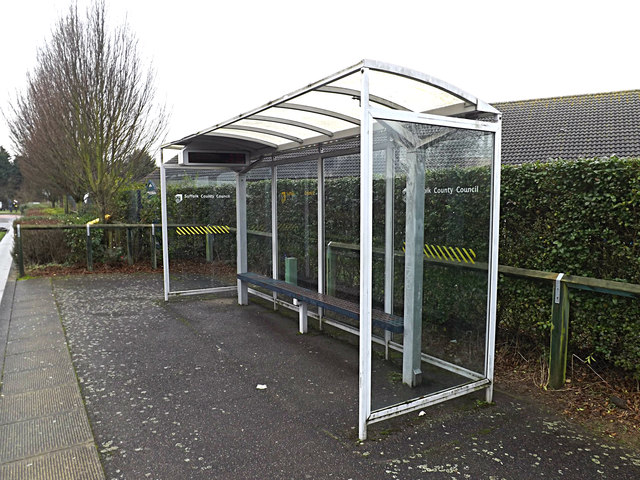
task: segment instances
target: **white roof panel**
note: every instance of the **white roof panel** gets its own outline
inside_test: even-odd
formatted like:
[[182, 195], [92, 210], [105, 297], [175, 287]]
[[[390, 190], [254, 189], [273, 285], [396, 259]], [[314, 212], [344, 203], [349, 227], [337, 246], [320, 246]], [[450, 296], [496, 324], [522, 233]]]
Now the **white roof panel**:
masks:
[[232, 145], [239, 150], [250, 152], [253, 157], [266, 154], [282, 152], [305, 145], [311, 145], [356, 134], [362, 113], [360, 103], [361, 71], [364, 67], [370, 69], [370, 100], [372, 104], [395, 110], [404, 110], [435, 113], [441, 115], [456, 115], [499, 114], [494, 108], [452, 85], [422, 73], [394, 65], [370, 60], [366, 60], [304, 88], [236, 117], [168, 144], [163, 147], [195, 145], [215, 149], [218, 144], [227, 148]]

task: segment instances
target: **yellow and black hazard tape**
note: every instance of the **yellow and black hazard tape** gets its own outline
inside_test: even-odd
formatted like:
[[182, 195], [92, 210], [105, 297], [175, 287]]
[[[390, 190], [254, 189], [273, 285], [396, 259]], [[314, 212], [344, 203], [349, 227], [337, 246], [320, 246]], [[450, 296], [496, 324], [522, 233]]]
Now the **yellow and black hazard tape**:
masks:
[[225, 225], [208, 225], [206, 226], [186, 226], [176, 227], [176, 231], [178, 235], [193, 235], [216, 234], [230, 234], [230, 228]]
[[295, 231], [298, 227], [296, 224], [288, 223], [279, 223], [278, 226], [278, 231], [281, 232]]
[[469, 249], [456, 247], [425, 244], [424, 251], [425, 255], [429, 258], [447, 261], [452, 261], [462, 263], [468, 263], [475, 264], [476, 253], [470, 247]]
[[[469, 249], [457, 247], [428, 244], [425, 244], [423, 250], [424, 254], [428, 258], [445, 261], [450, 261], [471, 264], [475, 264], [475, 260], [477, 256], [473, 249], [469, 248]], [[405, 247], [403, 244], [403, 252], [405, 251]]]

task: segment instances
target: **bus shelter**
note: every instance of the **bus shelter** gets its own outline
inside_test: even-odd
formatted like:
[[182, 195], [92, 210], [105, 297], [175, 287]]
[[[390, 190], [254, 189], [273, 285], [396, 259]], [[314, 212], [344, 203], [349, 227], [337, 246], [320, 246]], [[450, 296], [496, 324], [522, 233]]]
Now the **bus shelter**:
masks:
[[[250, 295], [265, 298], [276, 307], [289, 308], [317, 320], [320, 329], [327, 325], [353, 334], [359, 351], [359, 438], [366, 439], [367, 425], [482, 389], [488, 402], [492, 400], [497, 279], [501, 120], [499, 112], [486, 103], [448, 83], [416, 71], [379, 61], [367, 60], [253, 110], [163, 146], [161, 186], [165, 300], [174, 295], [236, 290], [239, 304], [247, 304]], [[292, 300], [287, 294], [247, 282], [247, 274], [269, 278], [355, 306], [356, 316]], [[399, 320], [395, 331], [376, 320], [381, 312]]]

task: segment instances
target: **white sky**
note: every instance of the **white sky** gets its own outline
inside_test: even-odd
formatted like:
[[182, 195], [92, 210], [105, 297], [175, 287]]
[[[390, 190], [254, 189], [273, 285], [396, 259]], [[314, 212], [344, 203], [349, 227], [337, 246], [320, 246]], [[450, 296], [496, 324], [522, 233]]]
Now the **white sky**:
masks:
[[[174, 140], [264, 104], [366, 58], [398, 64], [438, 77], [488, 102], [614, 91], [640, 88], [638, 9], [632, 1], [548, 0], [525, 1], [337, 0], [296, 1], [284, 0], [107, 0], [108, 18], [113, 25], [128, 21], [138, 38], [143, 56], [152, 61], [157, 73], [158, 99], [167, 105], [172, 115], [166, 140]], [[72, 0], [0, 0], [0, 110], [6, 114], [9, 100], [24, 87], [26, 74], [35, 66], [37, 48], [43, 45], [57, 19], [66, 12]], [[4, 116], [0, 115], [0, 144], [14, 154]], [[89, 0], [78, 0], [82, 11]]]

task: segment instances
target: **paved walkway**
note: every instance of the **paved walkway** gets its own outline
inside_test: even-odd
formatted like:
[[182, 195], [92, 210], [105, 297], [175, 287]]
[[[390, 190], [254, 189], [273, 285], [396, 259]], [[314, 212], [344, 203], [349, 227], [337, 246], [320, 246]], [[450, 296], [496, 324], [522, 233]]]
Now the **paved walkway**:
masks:
[[11, 261], [10, 252], [12, 240], [10, 231], [0, 243], [0, 292], [3, 292], [0, 310], [0, 480], [23, 479], [103, 479], [104, 475], [74, 371], [49, 279], [30, 280], [16, 282], [16, 274], [10, 270]]
[[[237, 307], [233, 298], [189, 298], [163, 303], [160, 275], [92, 275], [8, 282], [0, 311], [0, 358], [4, 358], [4, 372], [0, 403], [0, 478], [127, 479], [423, 479], [521, 479], [540, 478], [637, 480], [640, 476], [640, 456], [528, 402], [497, 390], [495, 405], [482, 406], [473, 395], [371, 427], [370, 440], [361, 445], [356, 441], [358, 349], [346, 342], [315, 332], [298, 336], [295, 317], [282, 316], [254, 303], [247, 307]], [[87, 411], [79, 394], [78, 381], [81, 387]]]

